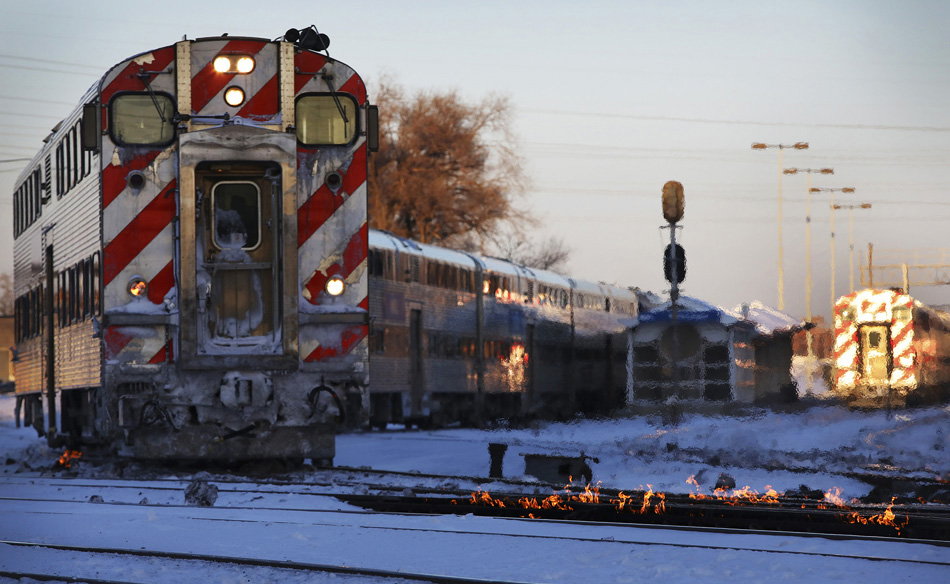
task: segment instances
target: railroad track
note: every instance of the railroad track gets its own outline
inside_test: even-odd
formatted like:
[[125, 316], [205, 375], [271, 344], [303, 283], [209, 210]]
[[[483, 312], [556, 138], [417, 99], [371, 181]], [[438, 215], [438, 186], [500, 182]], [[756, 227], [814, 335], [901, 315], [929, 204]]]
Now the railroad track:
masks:
[[[634, 554], [726, 554], [764, 563], [762, 553], [808, 562], [871, 561], [901, 562], [907, 570], [950, 571], [950, 543], [857, 535], [797, 534], [729, 528], [604, 522], [593, 524], [571, 516], [554, 519], [504, 518], [511, 509], [495, 506], [483, 508], [498, 518], [467, 517], [457, 520], [421, 512], [438, 512], [425, 497], [401, 497], [400, 504], [427, 503], [429, 508], [420, 507], [394, 515], [392, 511], [230, 507], [197, 508], [180, 505], [90, 504], [74, 501], [1, 501], [0, 512], [9, 522], [7, 532], [16, 535], [0, 543], [0, 576], [11, 578], [55, 579], [76, 582], [130, 582], [128, 574], [145, 573], [150, 584], [191, 581], [208, 569], [253, 581], [301, 582], [320, 574], [333, 574], [341, 582], [361, 582], [368, 578], [396, 578], [396, 582], [503, 582], [538, 581], [509, 565], [497, 572], [493, 566], [473, 579], [464, 569], [440, 570], [427, 559], [434, 548], [459, 560], [470, 549], [516, 549], [518, 557], [535, 558], [539, 568], [577, 551], [595, 557]], [[373, 547], [349, 546], [348, 542], [371, 541], [383, 549], [399, 549], [399, 561], [373, 556]], [[115, 525], [135, 522], [134, 537], [111, 533]], [[445, 497], [436, 503], [457, 508], [453, 513], [475, 514], [472, 509], [462, 509]], [[279, 543], [296, 539], [298, 533], [311, 544], [296, 548]], [[60, 533], [60, 526], [84, 524], [80, 533]], [[172, 535], [163, 539], [150, 534], [156, 525]], [[220, 535], [202, 536], [190, 544], [188, 535], [195, 531]], [[370, 497], [358, 502], [366, 506], [390, 498]], [[347, 499], [345, 495], [329, 493], [322, 496]], [[115, 572], [116, 565], [137, 570]], [[74, 573], [72, 566], [83, 566], [84, 573]], [[154, 574], [171, 575], [157, 581]], [[405, 547], [405, 542], [414, 542], [415, 549]], [[548, 558], [536, 559], [543, 551]], [[219, 546], [222, 536], [228, 544]], [[402, 561], [403, 554], [414, 556]]]
[[[415, 478], [439, 479], [442, 485], [408, 487], [397, 484], [367, 482], [370, 475], [391, 478], [390, 473], [360, 469], [347, 469], [352, 476], [343, 481], [338, 474], [329, 480], [308, 482], [304, 485], [288, 481], [251, 482], [245, 479], [209, 479], [222, 494], [233, 497], [226, 504], [233, 508], [266, 496], [303, 497], [299, 504], [311, 497], [331, 498], [366, 509], [389, 512], [514, 517], [670, 526], [683, 525], [779, 531], [812, 532], [833, 535], [868, 535], [938, 541], [950, 541], [950, 507], [919, 504], [912, 501], [901, 501], [889, 506], [875, 505], [842, 506], [832, 504], [822, 498], [778, 495], [770, 496], [753, 495], [736, 497], [670, 494], [635, 491], [625, 493], [617, 490], [568, 487], [555, 490], [540, 484], [515, 481], [504, 483], [507, 492], [491, 493], [479, 489], [490, 480], [496, 488], [500, 484], [494, 479], [448, 477], [410, 473], [395, 473]], [[49, 489], [66, 487], [71, 496], [45, 498], [49, 501], [78, 501], [106, 487], [130, 493], [121, 503], [151, 502], [167, 506], [180, 497], [188, 481], [177, 479], [155, 479], [143, 484], [133, 481], [50, 478], [19, 479], [4, 477], [0, 483], [32, 487], [39, 483]], [[154, 499], [135, 499], [144, 493], [160, 493]], [[360, 489], [356, 493], [344, 491], [347, 487]], [[252, 508], [264, 508], [267, 504], [257, 503]]]
[[[194, 573], [202, 573], [211, 569], [221, 579], [229, 572], [243, 581], [286, 581], [301, 574], [311, 577], [321, 575], [348, 576], [353, 578], [335, 579], [338, 583], [357, 582], [368, 579], [388, 578], [392, 582], [429, 582], [435, 584], [522, 584], [514, 581], [477, 579], [445, 575], [289, 561], [283, 561], [193, 553], [169, 552], [88, 546], [62, 545], [34, 542], [0, 541], [0, 546], [11, 546], [21, 553], [25, 550], [45, 550], [70, 553], [68, 567], [64, 570], [53, 567], [45, 572], [0, 570], [0, 577], [96, 584], [155, 584], [157, 571], [164, 572], [164, 578], [178, 574], [178, 582], [190, 581]], [[122, 556], [141, 562], [140, 570], [149, 576], [141, 580], [89, 578], [61, 572], [76, 570], [75, 566], [81, 562], [84, 570], [97, 573], [110, 571], [111, 556]], [[126, 565], [122, 572], [134, 571]]]

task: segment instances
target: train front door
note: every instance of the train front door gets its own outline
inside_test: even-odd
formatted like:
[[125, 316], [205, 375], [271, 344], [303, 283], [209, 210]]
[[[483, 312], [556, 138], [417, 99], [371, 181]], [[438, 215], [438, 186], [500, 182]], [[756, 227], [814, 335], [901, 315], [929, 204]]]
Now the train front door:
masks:
[[888, 330], [887, 325], [862, 325], [859, 330], [859, 334], [863, 380], [866, 385], [879, 387], [888, 385], [889, 379], [890, 354], [888, 350], [889, 345]]
[[196, 252], [197, 336], [199, 351], [209, 355], [233, 353], [234, 349], [255, 354], [275, 354], [281, 351], [280, 326], [280, 244], [278, 203], [281, 199], [280, 170], [275, 164], [241, 162], [237, 163], [209, 163], [198, 165], [195, 172], [196, 192]]

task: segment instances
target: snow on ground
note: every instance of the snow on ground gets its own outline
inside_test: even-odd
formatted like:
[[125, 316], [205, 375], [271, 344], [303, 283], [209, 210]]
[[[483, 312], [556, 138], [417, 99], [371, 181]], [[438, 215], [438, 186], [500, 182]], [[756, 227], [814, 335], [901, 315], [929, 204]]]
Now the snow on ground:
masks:
[[[762, 494], [770, 488], [782, 493], [802, 487], [825, 492], [840, 488], [842, 499], [866, 497], [873, 487], [857, 478], [855, 473], [889, 473], [894, 475], [950, 480], [950, 408], [945, 406], [892, 412], [854, 411], [831, 405], [818, 405], [792, 413], [757, 410], [743, 415], [710, 417], [684, 413], [676, 425], [665, 424], [661, 415], [601, 420], [581, 420], [570, 423], [541, 423], [530, 429], [475, 430], [458, 428], [441, 430], [350, 433], [338, 435], [335, 465], [467, 477], [488, 477], [490, 465], [488, 443], [507, 444], [503, 470], [505, 478], [537, 480], [525, 474], [524, 454], [586, 455], [595, 483], [615, 489], [647, 489], [675, 493], [711, 490], [722, 472], [734, 477], [738, 489], [745, 486]], [[50, 450], [31, 428], [13, 428], [13, 395], [0, 395], [0, 464], [0, 475], [49, 468], [61, 452]]]
[[[780, 534], [764, 536], [705, 534], [662, 528], [618, 527], [473, 517], [416, 517], [353, 515], [344, 504], [315, 496], [320, 488], [306, 486], [329, 471], [307, 469], [294, 475], [312, 496], [278, 485], [250, 494], [225, 483], [213, 509], [182, 506], [182, 488], [193, 476], [172, 484], [151, 474], [136, 478], [128, 466], [119, 478], [108, 476], [116, 467], [81, 464], [73, 473], [90, 479], [74, 489], [46, 478], [60, 452], [49, 449], [32, 429], [13, 427], [13, 395], [0, 396], [0, 540], [29, 540], [221, 554], [339, 565], [357, 565], [460, 576], [543, 582], [577, 581], [624, 582], [660, 579], [666, 582], [792, 581], [950, 581], [950, 548], [909, 542], [860, 543]], [[490, 466], [488, 443], [505, 443], [504, 478], [536, 481], [524, 474], [524, 454], [588, 455], [594, 481], [611, 488], [634, 489], [651, 485], [655, 491], [684, 492], [710, 490], [721, 472], [757, 491], [842, 488], [844, 499], [865, 496], [871, 487], [848, 474], [869, 470], [950, 479], [949, 407], [894, 412], [860, 412], [827, 405], [818, 405], [787, 415], [762, 409], [746, 415], [710, 417], [684, 414], [676, 425], [666, 425], [661, 415], [543, 424], [531, 429], [407, 431], [352, 433], [338, 436], [336, 465], [468, 477], [486, 477]], [[180, 567], [177, 572], [129, 563], [127, 558], [86, 564], [82, 577], [127, 579], [139, 575], [154, 582], [204, 581], [208, 583], [253, 581], [242, 572], [224, 573], [220, 568]], [[67, 553], [22, 549], [0, 544], [0, 570], [40, 571], [63, 563], [63, 575], [72, 575]], [[916, 564], [843, 558], [834, 554], [915, 559]], [[445, 480], [411, 476], [391, 479], [402, 484], [447, 484]], [[89, 505], [90, 493], [129, 505]], [[130, 480], [136, 489], [118, 488]], [[258, 576], [254, 582], [278, 581]], [[699, 486], [686, 482], [691, 475]]]

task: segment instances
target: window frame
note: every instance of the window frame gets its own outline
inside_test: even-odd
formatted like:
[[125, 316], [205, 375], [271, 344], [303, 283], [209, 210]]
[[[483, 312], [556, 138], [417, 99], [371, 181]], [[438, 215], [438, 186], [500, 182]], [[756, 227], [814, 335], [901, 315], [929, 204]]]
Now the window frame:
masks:
[[[117, 145], [131, 147], [153, 148], [155, 149], [164, 148], [174, 143], [177, 138], [178, 129], [176, 124], [174, 124], [170, 118], [168, 121], [172, 128], [172, 134], [169, 140], [162, 142], [149, 143], [127, 142], [118, 138], [115, 133], [114, 107], [116, 102], [124, 97], [131, 96], [143, 96], [151, 98], [150, 92], [128, 91], [117, 92], [117, 93], [110, 98], [107, 109], [108, 125], [108, 131], [110, 139]], [[166, 92], [153, 92], [156, 98], [163, 97], [169, 100], [172, 106], [173, 116], [176, 112], [177, 102], [174, 96]]]
[[[344, 147], [354, 144], [362, 135], [362, 128], [360, 112], [361, 107], [356, 97], [350, 93], [342, 92], [310, 92], [297, 96], [294, 103], [294, 120], [295, 136], [299, 146], [307, 148], [330, 147]], [[312, 143], [301, 141], [298, 119], [299, 106], [300, 102], [308, 98], [315, 97], [328, 97], [333, 102], [333, 95], [340, 99], [347, 99], [351, 101], [355, 107], [354, 110], [355, 114], [353, 122], [354, 128], [352, 138], [346, 142], [338, 143]]]
[[257, 240], [254, 246], [243, 246], [240, 248], [246, 252], [250, 252], [259, 248], [263, 242], [263, 196], [261, 190], [260, 185], [251, 180], [246, 180], [236, 179], [234, 180], [224, 180], [216, 181], [212, 186], [210, 195], [211, 217], [211, 242], [215, 249], [220, 250], [225, 249], [219, 242], [218, 236], [217, 223], [216, 191], [218, 187], [222, 185], [245, 184], [253, 186], [256, 190], [257, 200], [256, 219], [257, 217]]

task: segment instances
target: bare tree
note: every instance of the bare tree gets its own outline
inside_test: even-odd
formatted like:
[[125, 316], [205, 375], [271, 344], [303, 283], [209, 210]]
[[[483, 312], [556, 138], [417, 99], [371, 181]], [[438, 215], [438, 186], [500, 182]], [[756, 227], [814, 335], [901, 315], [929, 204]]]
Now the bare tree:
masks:
[[488, 252], [492, 255], [530, 267], [561, 273], [565, 273], [570, 252], [563, 239], [555, 236], [551, 236], [540, 242], [532, 242], [523, 231], [513, 226], [508, 229], [500, 232], [491, 238], [492, 249]]
[[468, 234], [481, 240], [496, 233], [505, 221], [519, 221], [522, 217], [512, 204], [512, 199], [524, 191], [526, 183], [511, 126], [512, 107], [508, 99], [491, 95], [479, 103], [465, 103], [455, 91], [443, 93], [421, 92], [408, 97], [398, 85], [383, 79], [377, 93], [380, 116], [380, 150], [370, 158], [369, 195], [370, 226], [427, 243], [440, 242], [448, 244]]
[[14, 315], [14, 286], [13, 277], [8, 273], [0, 274], [0, 315]]

